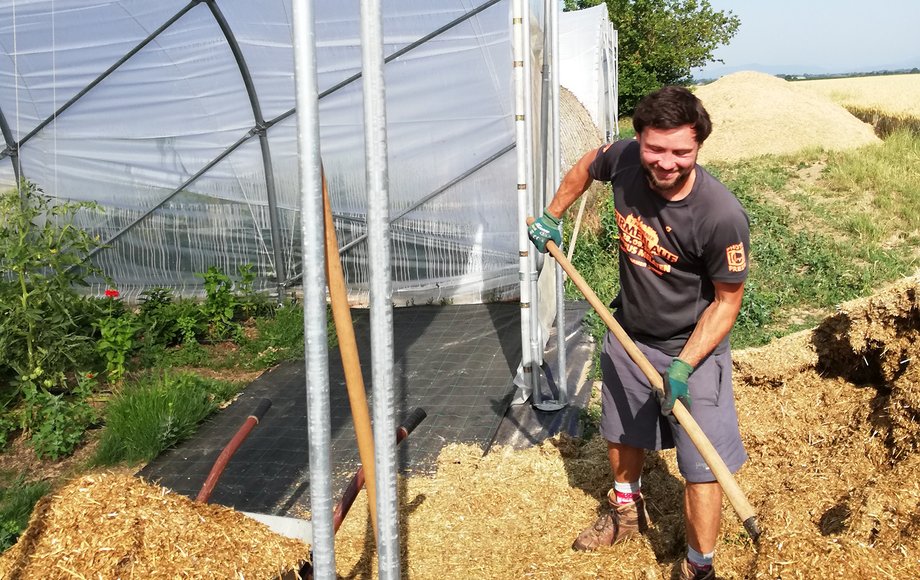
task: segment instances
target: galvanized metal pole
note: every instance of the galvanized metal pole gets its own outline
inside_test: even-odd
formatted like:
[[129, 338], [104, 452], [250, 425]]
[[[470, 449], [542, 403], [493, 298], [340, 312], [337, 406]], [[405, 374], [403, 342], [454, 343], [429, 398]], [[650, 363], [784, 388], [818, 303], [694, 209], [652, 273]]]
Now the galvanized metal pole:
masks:
[[533, 361], [531, 344], [531, 325], [537, 323], [532, 316], [531, 303], [531, 284], [529, 270], [531, 246], [527, 233], [527, 218], [530, 212], [526, 155], [528, 155], [526, 124], [528, 120], [525, 113], [524, 66], [524, 26], [522, 14], [522, 3], [528, 0], [512, 0], [512, 24], [513, 72], [515, 92], [515, 128], [518, 210], [519, 279], [520, 287], [522, 365], [523, 379], [533, 395]]
[[[560, 118], [559, 49], [559, 3], [553, 0], [547, 0], [546, 9], [550, 11], [550, 28], [548, 32], [551, 36], [551, 65], [549, 69], [551, 74], [551, 90], [552, 146], [551, 183], [554, 192], [560, 184], [561, 162], [560, 129]], [[556, 383], [558, 392], [556, 402], [560, 408], [566, 406], [569, 399], [567, 381], [565, 313], [565, 303], [564, 286], [565, 274], [560, 264], [556, 262], [555, 276], [556, 290], [556, 326], [557, 372]]]
[[[524, 152], [526, 176], [525, 175], [527, 206], [532, 215], [538, 210], [542, 212], [542, 203], [538, 209], [534, 188], [535, 179], [534, 156], [534, 117], [533, 94], [533, 74], [530, 0], [523, 0], [521, 13], [522, 25], [523, 74], [525, 131]], [[529, 250], [527, 258], [527, 277], [531, 292], [530, 309], [531, 324], [530, 329], [529, 348], [531, 352], [531, 372], [530, 377], [535, 403], [541, 399], [541, 377], [540, 372], [543, 361], [543, 352], [544, 344], [539, 312], [538, 282], [535, 252]]]
[[392, 295], [389, 220], [387, 145], [382, 19], [380, 0], [363, 0], [361, 4], [362, 63], [364, 84], [364, 123], [367, 192], [368, 196], [367, 216], [370, 293], [371, 356], [376, 482], [378, 569], [379, 579], [400, 579], [400, 562], [398, 497], [396, 491], [396, 447], [392, 434], [395, 430], [393, 365], [394, 361]]
[[321, 159], [320, 152], [314, 4], [313, 0], [293, 0], [292, 4], [299, 171], [299, 183], [301, 191], [301, 214], [304, 308], [304, 316], [310, 488], [313, 534], [313, 574], [316, 579], [334, 579], [336, 575], [331, 480], [331, 433], [326, 310], [326, 284], [324, 262], [324, 238]]

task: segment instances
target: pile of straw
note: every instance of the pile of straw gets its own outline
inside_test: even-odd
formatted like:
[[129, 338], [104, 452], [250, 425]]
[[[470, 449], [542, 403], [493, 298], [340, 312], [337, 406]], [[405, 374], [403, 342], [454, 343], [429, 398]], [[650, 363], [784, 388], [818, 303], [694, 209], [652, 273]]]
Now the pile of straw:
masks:
[[695, 92], [704, 104], [713, 121], [713, 132], [700, 151], [700, 162], [733, 161], [769, 154], [789, 154], [812, 148], [822, 148], [828, 150], [843, 150], [881, 142], [870, 125], [861, 121], [825, 96], [779, 78], [756, 72], [740, 72], [723, 77], [715, 82], [698, 88]]
[[[717, 571], [720, 578], [920, 578], [920, 467], [920, 280], [910, 277], [871, 298], [846, 304], [817, 328], [761, 348], [736, 354], [735, 379], [742, 434], [751, 459], [735, 477], [756, 510], [764, 532], [758, 547], [749, 540], [728, 502], [724, 504], [722, 532], [717, 547]], [[487, 578], [667, 578], [686, 549], [681, 506], [682, 483], [671, 451], [651, 455], [642, 480], [654, 525], [648, 536], [590, 553], [574, 552], [569, 545], [580, 530], [592, 522], [611, 481], [602, 439], [583, 441], [561, 438], [525, 451], [498, 449], [483, 458], [477, 447], [455, 445], [444, 449], [436, 476], [412, 478], [402, 482], [402, 541], [404, 574], [413, 579], [468, 577]], [[375, 557], [362, 504], [357, 504], [335, 540], [339, 575], [350, 578], [373, 577]]]
[[198, 503], [132, 476], [109, 473], [98, 473], [78, 478], [40, 501], [33, 512], [29, 526], [17, 543], [0, 557], [0, 577], [7, 579], [23, 578], [62, 579], [84, 578], [161, 579], [187, 578], [279, 578], [286, 573], [294, 579], [302, 563], [309, 560], [309, 545], [277, 535], [262, 524], [228, 508]]

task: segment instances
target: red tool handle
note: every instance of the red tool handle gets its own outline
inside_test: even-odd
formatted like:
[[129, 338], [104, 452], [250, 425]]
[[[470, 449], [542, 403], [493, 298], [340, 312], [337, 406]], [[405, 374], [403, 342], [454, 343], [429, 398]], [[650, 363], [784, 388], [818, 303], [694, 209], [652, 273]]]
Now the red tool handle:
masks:
[[[364, 467], [360, 467], [355, 474], [343, 493], [341, 501], [336, 505], [333, 516], [334, 533], [336, 533], [354, 502], [360, 490], [364, 486], [365, 480]], [[421, 408], [416, 408], [410, 414], [404, 423], [397, 428], [396, 439], [397, 445], [401, 442], [427, 417], [427, 413]]]
[[229, 461], [252, 430], [260, 421], [273, 403], [268, 399], [262, 398], [253, 413], [249, 415], [243, 424], [215, 461], [201, 489], [196, 498], [197, 502], [207, 503], [217, 482]]

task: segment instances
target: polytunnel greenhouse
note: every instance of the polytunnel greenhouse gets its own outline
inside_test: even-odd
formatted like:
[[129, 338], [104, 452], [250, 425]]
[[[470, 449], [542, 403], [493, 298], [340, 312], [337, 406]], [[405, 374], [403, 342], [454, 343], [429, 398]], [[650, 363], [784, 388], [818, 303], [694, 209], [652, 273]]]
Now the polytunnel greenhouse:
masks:
[[[241, 266], [252, 265], [260, 289], [275, 292], [298, 287], [301, 263], [292, 14], [290, 0], [159, 1], [15, 0], [0, 3], [0, 125], [5, 145], [0, 154], [0, 188], [9, 190], [25, 179], [54, 199], [96, 202], [98, 210], [81, 210], [77, 223], [103, 243], [89, 258], [129, 297], [152, 287], [169, 287], [186, 294], [200, 293], [201, 273], [214, 266], [233, 276]], [[383, 19], [393, 303], [397, 305], [437, 301], [477, 302], [516, 298], [519, 294], [519, 227], [511, 0], [404, 0], [382, 2]], [[361, 304], [367, 292], [366, 200], [359, 2], [316, 2], [315, 23], [321, 152], [349, 293]], [[562, 18], [564, 73], [602, 131], [610, 135], [616, 100], [610, 93], [611, 30], [602, 6]], [[542, 0], [529, 1], [528, 95], [531, 113], [528, 135], [533, 212], [541, 208], [547, 146], [552, 146], [548, 84], [541, 78], [549, 37], [543, 38], [549, 17]]]

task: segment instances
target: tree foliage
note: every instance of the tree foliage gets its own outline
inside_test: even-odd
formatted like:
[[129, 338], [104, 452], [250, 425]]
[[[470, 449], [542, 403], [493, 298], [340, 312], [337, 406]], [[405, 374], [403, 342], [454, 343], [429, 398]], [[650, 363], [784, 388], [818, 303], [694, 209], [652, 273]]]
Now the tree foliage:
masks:
[[[732, 13], [714, 10], [707, 0], [606, 0], [609, 16], [618, 33], [619, 57], [619, 110], [621, 114], [631, 114], [639, 100], [647, 93], [666, 85], [686, 85], [692, 81], [691, 69], [701, 67], [710, 62], [722, 62], [713, 57], [714, 50], [721, 45], [727, 44], [740, 27], [740, 19]], [[565, 0], [565, 10], [582, 9], [600, 4], [601, 0]]]

